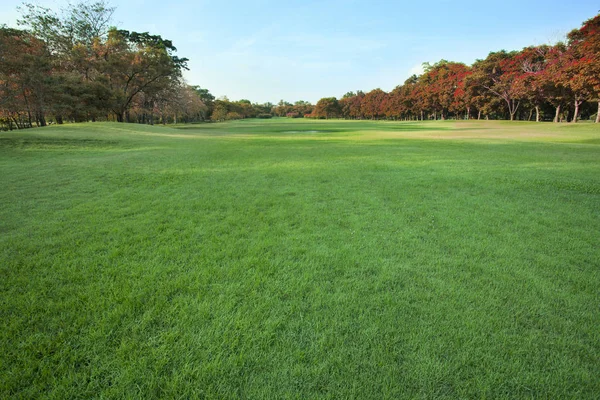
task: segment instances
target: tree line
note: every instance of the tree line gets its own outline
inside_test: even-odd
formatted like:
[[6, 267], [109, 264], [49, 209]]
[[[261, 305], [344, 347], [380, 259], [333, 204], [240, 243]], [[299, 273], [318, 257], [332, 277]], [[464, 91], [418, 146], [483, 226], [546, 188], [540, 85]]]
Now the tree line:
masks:
[[419, 76], [414, 75], [389, 93], [377, 88], [367, 93], [360, 91], [347, 93], [340, 99], [333, 97], [320, 99], [309, 117], [316, 118], [381, 119], [406, 120], [443, 119], [451, 118], [462, 119], [481, 118], [492, 119], [551, 120], [555, 122], [568, 121], [575, 122], [583, 117], [593, 117], [596, 123], [600, 122], [600, 14], [568, 34], [566, 43], [527, 47], [520, 51], [500, 51], [490, 53], [486, 59], [478, 60], [471, 66], [459, 63], [442, 60], [434, 64], [424, 64], [424, 73]]
[[230, 120], [248, 118], [290, 117], [411, 120], [442, 119], [504, 119], [572, 121], [593, 116], [597, 123], [600, 119], [600, 14], [568, 34], [566, 43], [528, 47], [520, 51], [497, 51], [471, 65], [442, 60], [434, 64], [424, 64], [424, 72], [418, 76], [414, 75], [389, 93], [382, 90], [348, 92], [340, 99], [333, 97], [323, 98], [313, 105], [305, 101], [257, 104], [247, 100], [231, 101], [225, 97], [216, 99], [207, 89], [187, 84], [181, 76], [189, 61], [176, 55], [177, 50], [171, 41], [156, 35], [119, 29], [111, 25], [114, 9], [105, 1], [75, 3], [59, 13], [44, 7], [25, 3], [20, 9], [19, 29], [0, 26], [0, 129], [21, 129], [53, 123], [95, 121], [135, 122], [148, 124]]
[[28, 29], [0, 28], [0, 120], [8, 129], [47, 125], [50, 116], [58, 124], [66, 120], [81, 121], [104, 119], [145, 122], [177, 110], [186, 114], [202, 114], [203, 104], [181, 80], [182, 71], [187, 69], [187, 59], [175, 55], [176, 49], [172, 42], [160, 36], [118, 29], [109, 25], [115, 9], [102, 2], [80, 3], [71, 7], [60, 15], [47, 8], [26, 3], [20, 9], [23, 18], [17, 22]]
[[281, 101], [279, 105], [253, 103], [248, 100], [231, 101], [226, 97], [216, 99], [207, 89], [185, 83], [181, 73], [187, 69], [187, 59], [178, 57], [172, 41], [156, 35], [119, 29], [111, 25], [114, 9], [104, 0], [93, 2], [83, 1], [58, 12], [38, 5], [25, 3], [19, 9], [22, 16], [18, 21], [21, 30], [0, 25], [0, 129], [21, 129], [53, 123], [95, 121], [135, 122], [148, 124], [230, 120], [245, 118], [269, 118], [273, 116], [301, 116], [313, 111], [308, 102], [298, 102], [294, 105]]

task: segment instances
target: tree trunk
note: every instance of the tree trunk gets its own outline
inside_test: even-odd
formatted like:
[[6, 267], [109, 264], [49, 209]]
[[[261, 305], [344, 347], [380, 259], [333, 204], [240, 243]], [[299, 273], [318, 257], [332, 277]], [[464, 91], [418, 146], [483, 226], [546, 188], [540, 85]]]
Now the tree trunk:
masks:
[[122, 112], [118, 112], [120, 113], [116, 113], [117, 122], [122, 123], [124, 120], [124, 113]]
[[536, 105], [535, 107], [536, 113], [536, 122], [540, 122], [540, 113], [539, 106]]
[[55, 118], [58, 125], [62, 125], [64, 121], [63, 122], [63, 118], [62, 115], [56, 115]]
[[595, 121], [595, 123], [600, 123], [600, 99], [598, 102], [598, 109]]
[[515, 119], [515, 115], [518, 110], [520, 103], [518, 100], [515, 105], [515, 101], [513, 98], [512, 100], [506, 99], [507, 105], [508, 105], [508, 109], [510, 116], [510, 121], [514, 121]]
[[29, 128], [32, 128], [33, 126], [31, 111], [28, 98], [23, 88], [23, 92], [22, 94], [25, 101], [25, 103], [27, 111], [28, 118]]
[[478, 115], [477, 120], [480, 120], [481, 118], [481, 110], [478, 110]]
[[528, 122], [532, 120], [531, 119], [533, 114], [533, 109], [530, 109], [530, 113], [529, 114], [527, 122], [528, 120]]
[[580, 105], [582, 102], [578, 100], [575, 100], [574, 103], [575, 107], [574, 114], [573, 118], [571, 122], [576, 124], [579, 113], [579, 109]]
[[38, 126], [44, 127], [47, 125], [46, 122], [44, 114], [40, 112], [38, 112], [37, 115], [37, 122]]
[[467, 107], [467, 112], [466, 119], [469, 120], [470, 118], [470, 107]]
[[554, 123], [558, 123], [559, 121], [560, 110], [561, 106], [559, 104], [556, 108], [555, 117], [553, 121]]

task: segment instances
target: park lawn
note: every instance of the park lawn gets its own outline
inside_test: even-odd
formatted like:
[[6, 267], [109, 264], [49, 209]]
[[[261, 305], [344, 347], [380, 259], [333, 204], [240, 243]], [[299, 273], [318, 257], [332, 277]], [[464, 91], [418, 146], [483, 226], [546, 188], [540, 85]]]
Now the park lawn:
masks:
[[599, 125], [482, 121], [409, 122], [327, 121], [274, 119], [169, 127], [102, 123], [65, 125], [0, 134], [0, 398], [384, 398], [595, 399], [600, 392], [600, 133]]

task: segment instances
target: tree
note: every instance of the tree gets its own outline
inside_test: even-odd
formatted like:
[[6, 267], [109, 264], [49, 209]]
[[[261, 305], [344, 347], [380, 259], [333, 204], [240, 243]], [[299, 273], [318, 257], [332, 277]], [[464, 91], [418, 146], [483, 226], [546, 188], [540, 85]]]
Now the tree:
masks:
[[585, 22], [581, 28], [571, 31], [568, 36], [568, 48], [564, 55], [566, 59], [561, 72], [560, 79], [564, 85], [568, 87], [572, 90], [575, 109], [574, 116], [571, 122], [576, 122], [578, 117], [579, 107], [583, 101], [594, 99], [598, 102], [598, 112], [596, 118], [596, 123], [600, 122], [600, 15], [599, 15]]
[[440, 119], [444, 120], [449, 110], [459, 111], [468, 106], [461, 101], [466, 99], [466, 94], [463, 88], [460, 87], [466, 76], [470, 71], [468, 67], [461, 63], [450, 62], [442, 59], [441, 61], [432, 65], [425, 63], [425, 72], [421, 79], [426, 83], [425, 91], [429, 99], [430, 106], [440, 115]]
[[273, 111], [276, 116], [283, 117], [287, 115], [289, 113], [293, 111], [293, 104], [282, 99], [282, 100], [279, 101], [278, 105], [273, 108]]
[[476, 61], [473, 67], [472, 82], [488, 91], [504, 101], [506, 105], [511, 121], [515, 119], [523, 94], [520, 90], [519, 85], [514, 85], [522, 71], [519, 68], [518, 59], [515, 58], [518, 52], [512, 52], [500, 51], [490, 53], [486, 59]]
[[71, 34], [73, 43], [81, 43], [89, 47], [98, 39], [105, 39], [109, 31], [111, 24], [113, 15], [116, 8], [111, 6], [104, 0], [93, 2], [80, 2], [73, 6], [68, 10], [64, 24], [66, 28]]
[[[115, 8], [101, 0], [96, 2], [81, 2], [71, 6], [60, 14], [46, 8], [27, 3], [20, 9], [22, 16], [18, 23], [29, 28], [33, 36], [45, 45], [50, 73], [46, 80], [52, 82], [52, 87], [61, 89], [53, 98], [53, 111], [59, 124], [65, 115], [77, 118], [83, 117], [94, 120], [99, 112], [113, 111], [118, 121], [124, 121], [133, 105], [139, 109], [151, 110], [151, 104], [168, 103], [169, 94], [177, 91], [180, 84], [182, 70], [187, 68], [187, 59], [175, 56], [176, 49], [171, 41], [156, 35], [109, 28]], [[43, 115], [49, 108], [41, 109], [42, 105], [50, 96], [42, 90], [43, 86], [38, 85], [35, 91], [37, 107]], [[88, 105], [88, 109], [82, 109], [82, 105]], [[102, 106], [96, 100], [102, 99]], [[39, 120], [44, 122], [40, 114]]]
[[548, 103], [555, 109], [555, 114], [553, 122], [558, 123], [561, 119], [561, 111], [571, 97], [571, 92], [569, 88], [562, 84], [557, 77], [560, 76], [560, 72], [563, 67], [564, 59], [563, 55], [566, 50], [566, 46], [562, 43], [557, 43], [556, 45], [549, 47], [545, 55], [545, 65], [542, 71], [536, 77], [535, 82], [536, 86], [539, 86], [545, 100]]
[[253, 104], [253, 106], [256, 111], [256, 113], [257, 117], [262, 118], [269, 118], [272, 116], [271, 113], [274, 106], [272, 103], [268, 102], [261, 104]]
[[397, 92], [400, 98], [397, 101], [400, 114], [406, 118], [413, 118], [418, 119], [419, 117], [423, 120], [423, 110], [417, 109], [417, 90], [419, 86], [419, 79], [417, 75], [413, 75], [407, 79]]
[[0, 110], [10, 130], [13, 124], [18, 128], [32, 127], [34, 121], [40, 126], [46, 126], [46, 108], [53, 88], [50, 84], [52, 68], [50, 55], [45, 43], [26, 31], [2, 27], [0, 27]]
[[544, 45], [542, 46], [533, 46], [525, 48], [515, 56], [515, 61], [521, 69], [522, 73], [516, 77], [514, 84], [515, 91], [522, 94], [523, 99], [534, 108], [536, 115], [536, 122], [540, 122], [540, 109], [542, 105], [548, 98], [551, 91], [547, 84], [544, 73], [547, 66], [547, 61], [550, 50], [549, 46]]
[[340, 113], [340, 108], [338, 100], [334, 97], [327, 98], [323, 98], [318, 101], [313, 112], [315, 117], [328, 119], [331, 118], [338, 117]]
[[206, 112], [207, 108], [197, 95], [193, 87], [186, 84], [181, 84], [174, 87], [168, 88], [154, 97], [149, 98], [148, 106], [143, 113], [150, 113], [152, 122], [153, 114], [160, 115], [160, 121], [164, 124], [171, 122], [175, 123], [182, 122], [189, 122], [202, 121], [206, 119]]
[[176, 50], [171, 41], [164, 39], [158, 35], [151, 35], [146, 32], [140, 33], [123, 30], [110, 29], [103, 56], [107, 62], [102, 65], [104, 74], [109, 77], [110, 87], [114, 93], [114, 98], [112, 109], [116, 115], [119, 122], [123, 122], [134, 98], [141, 92], [154, 92], [162, 90], [171, 85], [179, 84], [182, 70], [187, 68], [187, 59], [172, 55]]
[[203, 104], [205, 105], [206, 109], [205, 114], [202, 120], [206, 120], [210, 119], [212, 111], [213, 111], [214, 105], [215, 96], [210, 93], [209, 90], [196, 85], [190, 87], [195, 93]]
[[361, 102], [361, 112], [365, 117], [373, 119], [377, 119], [381, 117], [385, 116], [385, 105], [384, 103], [387, 97], [387, 93], [382, 90], [378, 88], [371, 91], [367, 93], [364, 97]]
[[473, 94], [467, 86], [467, 80], [470, 73], [467, 71], [462, 77], [457, 80], [456, 86], [454, 88], [453, 99], [449, 107], [449, 109], [457, 115], [462, 111], [465, 111], [464, 119], [469, 120], [471, 117], [471, 111], [475, 102]]
[[361, 111], [361, 103], [365, 96], [364, 92], [359, 90], [355, 93], [353, 92], [349, 92], [344, 95], [342, 99], [339, 100], [340, 111], [341, 115], [345, 118], [356, 119], [362, 119], [363, 115]]
[[22, 7], [17, 7], [23, 16], [17, 21], [19, 25], [24, 26], [35, 36], [46, 43], [51, 53], [59, 56], [62, 62], [68, 61], [73, 46], [80, 45], [90, 49], [95, 41], [106, 39], [112, 20], [115, 7], [111, 7], [106, 1], [101, 0], [96, 2], [84, 1], [74, 4], [69, 4], [69, 8], [63, 11], [61, 15], [48, 8], [30, 3], [24, 3]]
[[300, 100], [295, 102], [292, 108], [292, 112], [295, 116], [299, 117], [303, 117], [305, 115], [309, 114], [313, 111], [314, 107], [310, 102]]
[[228, 101], [222, 100], [216, 100], [214, 106], [211, 116], [211, 120], [217, 122], [221, 121], [225, 121], [229, 112], [229, 110]]

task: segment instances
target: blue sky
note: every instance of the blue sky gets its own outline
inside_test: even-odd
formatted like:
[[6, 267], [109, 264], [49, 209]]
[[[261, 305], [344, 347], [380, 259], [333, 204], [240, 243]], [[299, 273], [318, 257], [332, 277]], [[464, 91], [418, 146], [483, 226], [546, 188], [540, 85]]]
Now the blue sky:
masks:
[[[477, 59], [485, 58], [490, 51], [520, 49], [529, 45], [557, 42], [568, 32], [599, 12], [600, 6], [597, 0], [578, 0], [576, 5], [562, 1], [522, 1], [506, 0], [501, 2], [475, 1], [454, 2], [442, 0], [421, 2], [333, 0], [309, 1], [209, 1], [203, 0], [166, 2], [137, 0], [125, 1], [114, 0], [110, 3], [117, 7], [114, 20], [123, 29], [149, 32], [173, 40], [179, 55], [190, 59], [190, 70], [185, 75], [187, 82], [208, 88], [216, 97], [226, 95], [230, 100], [248, 99], [254, 102], [307, 100], [315, 103], [319, 98], [333, 96], [340, 97], [347, 91], [381, 89], [388, 91], [402, 83], [426, 61], [434, 62], [444, 59], [470, 64]], [[16, 8], [22, 1], [4, 0], [0, 12], [0, 23], [14, 25], [18, 15]], [[56, 0], [37, 0], [37, 4], [56, 9], [63, 7], [67, 2]]]

